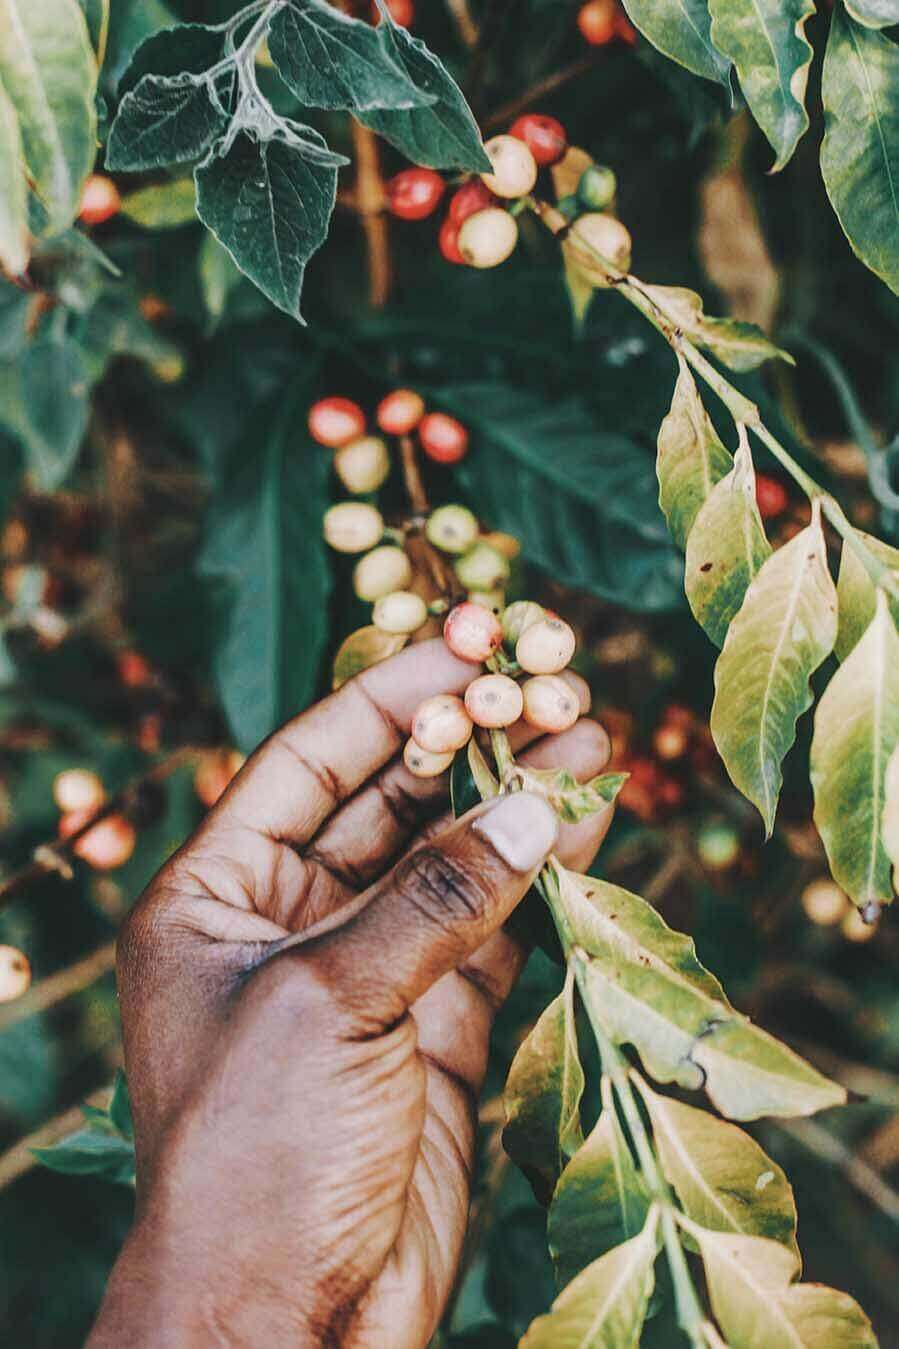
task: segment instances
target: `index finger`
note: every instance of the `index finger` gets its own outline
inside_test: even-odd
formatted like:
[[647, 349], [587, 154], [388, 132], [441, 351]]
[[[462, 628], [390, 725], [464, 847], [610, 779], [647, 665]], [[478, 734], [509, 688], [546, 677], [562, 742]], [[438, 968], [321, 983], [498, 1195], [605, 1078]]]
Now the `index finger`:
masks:
[[453, 656], [441, 638], [411, 645], [397, 655], [367, 669], [337, 691], [275, 732], [249, 759], [209, 818], [216, 824], [238, 823], [296, 847], [308, 842], [335, 809], [398, 752], [409, 733], [414, 714], [423, 699], [440, 692], [461, 694], [482, 668]]

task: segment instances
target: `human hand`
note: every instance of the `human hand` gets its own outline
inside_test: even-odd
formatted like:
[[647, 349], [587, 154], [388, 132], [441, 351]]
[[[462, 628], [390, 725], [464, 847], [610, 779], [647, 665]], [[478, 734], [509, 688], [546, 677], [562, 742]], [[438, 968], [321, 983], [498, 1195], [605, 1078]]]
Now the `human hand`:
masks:
[[[504, 796], [453, 822], [447, 814], [446, 779], [416, 780], [398, 757], [417, 705], [434, 692], [463, 692], [480, 668], [458, 660], [438, 641], [422, 643], [367, 671], [281, 730], [257, 751], [191, 839], [163, 868], [133, 911], [120, 939], [118, 978], [137, 1147], [137, 1213], [90, 1342], [91, 1349], [151, 1346], [353, 1346], [357, 1349], [421, 1349], [433, 1334], [454, 1281], [467, 1220], [478, 1095], [486, 1065], [490, 1027], [527, 954], [504, 925], [552, 849], [575, 870], [587, 867], [609, 825], [611, 809], [576, 825], [560, 825], [546, 802], [526, 792]], [[512, 744], [534, 767], [566, 766], [583, 780], [603, 771], [609, 741], [597, 723], [584, 719], [562, 735], [545, 737], [522, 723], [510, 729]], [[584, 681], [567, 674], [586, 711], [589, 701]]]

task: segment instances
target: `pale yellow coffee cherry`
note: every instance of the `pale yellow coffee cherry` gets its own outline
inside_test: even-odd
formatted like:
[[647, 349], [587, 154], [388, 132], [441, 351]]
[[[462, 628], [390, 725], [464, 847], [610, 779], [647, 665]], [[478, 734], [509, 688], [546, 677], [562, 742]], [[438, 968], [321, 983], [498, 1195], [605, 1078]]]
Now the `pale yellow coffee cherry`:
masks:
[[803, 910], [810, 921], [822, 926], [833, 926], [840, 922], [848, 911], [850, 902], [842, 889], [828, 876], [821, 876], [808, 884], [802, 892], [800, 900]]
[[510, 572], [509, 562], [495, 549], [489, 545], [479, 541], [472, 546], [455, 564], [456, 575], [466, 590], [496, 590], [508, 580]]
[[579, 714], [578, 699], [569, 684], [558, 675], [539, 675], [526, 680], [522, 687], [524, 720], [537, 729], [554, 733], [560, 732], [570, 727], [577, 721]]
[[3, 945], [0, 948], [0, 1003], [10, 1002], [26, 992], [31, 982], [31, 971], [29, 962], [25, 954], [13, 946]]
[[566, 256], [595, 287], [605, 287], [611, 284], [606, 270], [597, 258], [596, 253], [609, 263], [615, 275], [625, 275], [630, 268], [632, 243], [630, 234], [626, 227], [613, 216], [603, 213], [589, 213], [579, 217], [571, 226], [563, 243], [563, 250]]
[[842, 934], [845, 939], [856, 944], [862, 944], [870, 940], [877, 935], [878, 929], [877, 923], [866, 923], [858, 909], [853, 905], [846, 913], [840, 924]]
[[516, 658], [522, 669], [531, 674], [546, 675], [559, 673], [567, 667], [575, 651], [576, 638], [573, 630], [565, 621], [557, 618], [545, 617], [528, 627], [518, 638], [515, 651]]
[[468, 598], [470, 602], [486, 609], [497, 616], [503, 611], [505, 604], [505, 591], [500, 589], [486, 591], [478, 590], [469, 591]]
[[410, 634], [418, 630], [427, 620], [428, 614], [427, 605], [422, 597], [410, 591], [401, 590], [392, 592], [378, 599], [374, 606], [372, 617], [373, 625], [383, 632], [393, 634]]
[[388, 477], [390, 470], [390, 459], [386, 443], [378, 436], [363, 436], [336, 450], [334, 456], [334, 469], [348, 491], [354, 494], [362, 494], [376, 491]]
[[380, 541], [384, 531], [383, 517], [376, 508], [367, 503], [343, 502], [330, 507], [323, 517], [323, 531], [325, 540], [336, 551], [349, 554], [367, 551]]
[[493, 166], [492, 172], [482, 173], [480, 177], [490, 191], [501, 198], [516, 198], [528, 194], [533, 188], [537, 178], [537, 164], [530, 150], [525, 143], [510, 135], [502, 134], [493, 137], [485, 143], [484, 149]]
[[60, 811], [84, 810], [91, 811], [97, 810], [102, 804], [105, 798], [105, 791], [102, 781], [93, 770], [74, 768], [64, 770], [57, 775], [53, 783], [53, 798]]
[[426, 750], [416, 743], [414, 739], [409, 739], [404, 747], [403, 758], [407, 769], [415, 776], [421, 778], [431, 778], [441, 775], [451, 764], [454, 757], [454, 751], [442, 753], [434, 753]]
[[519, 234], [518, 222], [508, 211], [497, 207], [488, 207], [469, 216], [463, 223], [459, 231], [457, 242], [458, 249], [467, 264], [477, 269], [488, 269], [500, 265], [511, 255], [517, 245]]
[[514, 647], [522, 633], [529, 627], [545, 618], [546, 614], [545, 609], [538, 603], [531, 601], [515, 601], [506, 607], [502, 616], [502, 625], [504, 639], [510, 646]]
[[521, 717], [523, 708], [523, 697], [521, 689], [514, 680], [503, 674], [488, 674], [475, 679], [465, 692], [465, 708], [475, 725], [487, 728], [499, 728], [511, 725]]
[[402, 548], [392, 545], [383, 545], [375, 548], [359, 560], [353, 572], [353, 582], [355, 593], [359, 599], [372, 603], [393, 591], [407, 589], [412, 577], [412, 566], [406, 553]]
[[445, 552], [456, 554], [462, 554], [474, 543], [478, 535], [478, 522], [473, 513], [466, 507], [456, 504], [449, 504], [437, 508], [430, 514], [425, 527], [426, 538], [435, 546]]
[[472, 721], [461, 698], [448, 694], [439, 694], [426, 699], [418, 708], [412, 722], [412, 738], [422, 748], [434, 754], [450, 753], [462, 747], [469, 740], [472, 730]]

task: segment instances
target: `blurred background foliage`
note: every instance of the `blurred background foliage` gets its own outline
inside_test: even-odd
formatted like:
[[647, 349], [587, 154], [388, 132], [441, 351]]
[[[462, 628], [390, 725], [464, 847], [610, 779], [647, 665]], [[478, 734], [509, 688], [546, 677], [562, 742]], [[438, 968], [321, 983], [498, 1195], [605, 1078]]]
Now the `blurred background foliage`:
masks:
[[[899, 1002], [896, 923], [863, 929], [833, 889], [810, 820], [803, 725], [774, 841], [763, 849], [758, 821], [729, 785], [707, 735], [714, 652], [684, 607], [680, 567], [654, 500], [653, 449], [675, 376], [670, 351], [612, 294], [598, 293], [580, 330], [574, 325], [554, 246], [524, 219], [519, 250], [496, 272], [451, 268], [436, 249], [437, 222], [389, 221], [389, 294], [372, 305], [371, 245], [345, 169], [330, 241], [308, 269], [304, 329], [274, 310], [194, 222], [191, 197], [166, 180], [120, 181], [126, 211], [89, 234], [121, 276], [115, 276], [80, 230], [33, 260], [30, 288], [0, 287], [0, 493], [4, 611], [0, 643], [0, 831], [4, 872], [11, 873], [58, 830], [51, 785], [63, 767], [93, 767], [112, 794], [152, 769], [157, 775], [127, 801], [139, 842], [126, 864], [105, 874], [77, 862], [71, 879], [47, 873], [0, 901], [0, 941], [26, 951], [36, 981], [24, 999], [0, 1007], [0, 1335], [7, 1343], [53, 1349], [82, 1344], [133, 1208], [130, 1188], [34, 1167], [30, 1148], [77, 1128], [81, 1099], [103, 1100], [121, 1057], [111, 951], [117, 923], [157, 867], [202, 816], [194, 775], [232, 745], [244, 750], [327, 687], [330, 656], [363, 617], [344, 565], [325, 558], [317, 522], [336, 490], [324, 453], [305, 434], [304, 408], [322, 393], [346, 394], [369, 408], [396, 382], [412, 385], [470, 425], [473, 450], [458, 473], [431, 468], [434, 499], [460, 499], [525, 546], [520, 591], [548, 602], [579, 628], [583, 671], [630, 779], [601, 860], [602, 873], [645, 894], [675, 927], [694, 933], [701, 959], [722, 978], [736, 1004], [855, 1092], [850, 1107], [812, 1120], [758, 1125], [759, 1138], [795, 1183], [807, 1277], [848, 1289], [868, 1310], [884, 1346], [899, 1343]], [[890, 457], [877, 454], [899, 431], [899, 301], [854, 259], [824, 197], [811, 135], [781, 175], [767, 176], [771, 153], [740, 109], [639, 42], [586, 49], [568, 0], [420, 1], [413, 26], [459, 77], [485, 130], [502, 130], [521, 107], [549, 112], [619, 180], [619, 213], [633, 233], [638, 275], [700, 289], [710, 309], [760, 321], [796, 352], [798, 368], [742, 378], [778, 436], [836, 486], [856, 522], [898, 543]], [[517, 1042], [560, 983], [557, 968], [538, 951], [498, 1024], [482, 1113], [483, 1148], [466, 1270], [443, 1335], [446, 1345], [509, 1346], [554, 1295], [541, 1210], [500, 1148], [501, 1087]], [[212, 22], [234, 11], [228, 0], [115, 0], [101, 90], [108, 111], [134, 44], [173, 17]], [[770, 527], [785, 538], [804, 518], [786, 483]], [[347, 120], [321, 116], [332, 147], [354, 153]], [[468, 50], [459, 12], [482, 24], [482, 43]], [[652, 1321], [645, 1343], [674, 1345], [671, 1328]], [[66, 332], [49, 357], [41, 336], [55, 323]], [[384, 176], [403, 163], [383, 147]]]

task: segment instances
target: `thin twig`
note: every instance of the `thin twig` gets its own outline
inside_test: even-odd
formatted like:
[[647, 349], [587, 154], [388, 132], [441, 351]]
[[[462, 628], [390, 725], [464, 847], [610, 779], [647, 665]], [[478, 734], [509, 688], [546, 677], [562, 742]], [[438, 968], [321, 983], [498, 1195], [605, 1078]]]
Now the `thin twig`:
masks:
[[[31, 1133], [21, 1138], [0, 1157], [0, 1190], [9, 1185], [34, 1168], [39, 1160], [33, 1156], [32, 1149], [51, 1146], [79, 1128], [85, 1122], [80, 1104], [66, 1109]], [[101, 1108], [107, 1106], [112, 1090], [112, 1083], [89, 1094], [84, 1104]]]
[[796, 1140], [820, 1160], [840, 1170], [851, 1185], [885, 1215], [899, 1224], [899, 1196], [870, 1165], [852, 1151], [841, 1141], [822, 1126], [809, 1119], [773, 1121], [775, 1127]]
[[84, 990], [115, 968], [116, 942], [110, 942], [99, 948], [83, 959], [35, 983], [22, 997], [0, 1008], [0, 1032], [33, 1015], [46, 1011], [67, 998]]
[[380, 153], [376, 138], [370, 130], [354, 120], [352, 124], [352, 131], [356, 165], [356, 178], [354, 196], [354, 207], [361, 220], [366, 242], [370, 306], [375, 309], [383, 308], [389, 298], [392, 276], [388, 219], [384, 210], [385, 198], [380, 166]]
[[467, 48], [474, 48], [478, 41], [478, 28], [472, 16], [467, 0], [447, 0], [447, 7], [454, 21], [461, 40]]
[[573, 80], [595, 68], [597, 59], [592, 55], [586, 55], [536, 82], [520, 95], [497, 108], [486, 117], [483, 124], [485, 129], [506, 125], [530, 107]]

